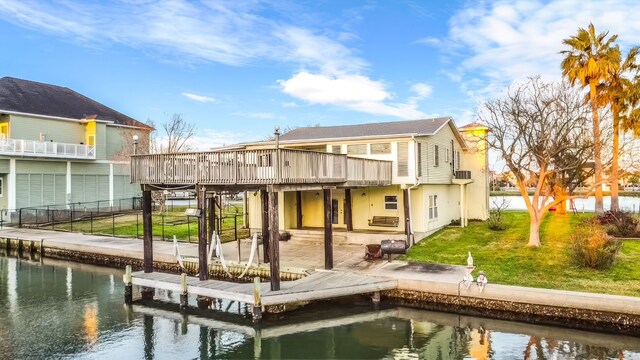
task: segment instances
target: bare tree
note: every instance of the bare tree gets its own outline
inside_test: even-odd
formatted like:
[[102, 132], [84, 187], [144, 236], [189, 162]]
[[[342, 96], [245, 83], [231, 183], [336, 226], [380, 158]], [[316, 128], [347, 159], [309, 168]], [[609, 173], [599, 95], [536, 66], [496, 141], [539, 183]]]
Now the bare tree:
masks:
[[187, 152], [193, 150], [193, 148], [189, 142], [195, 135], [195, 125], [184, 120], [181, 114], [175, 113], [169, 120], [159, 125], [162, 130], [162, 134], [154, 134], [151, 140], [151, 153], [170, 153]]
[[[478, 118], [492, 130], [488, 144], [501, 155], [509, 169], [514, 175], [530, 216], [530, 233], [528, 245], [540, 246], [539, 228], [545, 214], [551, 207], [575, 197], [571, 192], [588, 176], [593, 154], [593, 137], [590, 133], [591, 116], [590, 107], [584, 103], [582, 93], [564, 84], [546, 83], [535, 77], [518, 87], [510, 89], [504, 97], [485, 103], [478, 112]], [[529, 199], [526, 183], [529, 179], [534, 180], [535, 186], [533, 197]]]

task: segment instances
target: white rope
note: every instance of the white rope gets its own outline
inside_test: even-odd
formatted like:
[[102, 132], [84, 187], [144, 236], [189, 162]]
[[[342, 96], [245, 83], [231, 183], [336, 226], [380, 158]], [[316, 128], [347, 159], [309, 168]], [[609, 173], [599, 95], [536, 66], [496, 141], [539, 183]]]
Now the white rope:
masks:
[[214, 240], [213, 236], [210, 242], [209, 249], [207, 257], [207, 264], [210, 266], [213, 260], [213, 252], [217, 245], [214, 241]]
[[242, 278], [246, 273], [251, 265], [254, 256], [256, 251], [257, 245], [257, 232], [254, 232], [254, 234], [251, 245], [250, 255], [245, 268], [241, 275], [237, 278]]
[[231, 275], [228, 270], [227, 267], [226, 263], [224, 259], [224, 255], [222, 250], [222, 246], [220, 238], [216, 233], [215, 235], [216, 241], [216, 245], [217, 253], [224, 271], [229, 275]]
[[182, 256], [181, 255], [178, 246], [178, 242], [176, 237], [175, 234], [173, 238], [174, 250], [174, 255], [179, 265], [183, 270], [185, 269]]

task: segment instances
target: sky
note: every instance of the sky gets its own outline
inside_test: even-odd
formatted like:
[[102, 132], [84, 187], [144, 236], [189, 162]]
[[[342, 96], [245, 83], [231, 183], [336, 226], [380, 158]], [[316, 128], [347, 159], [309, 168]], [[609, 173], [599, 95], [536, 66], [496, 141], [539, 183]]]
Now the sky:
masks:
[[1, 75], [66, 86], [138, 120], [162, 123], [177, 113], [198, 128], [193, 144], [200, 149], [262, 139], [273, 133], [274, 127], [329, 126], [451, 116], [458, 126], [475, 121], [475, 110], [483, 101], [500, 95], [511, 84], [537, 74], [548, 80], [560, 80], [562, 40], [593, 21], [597, 30], [619, 35], [618, 42], [623, 50], [640, 43], [639, 1], [436, 1], [401, 0], [391, 1], [284, 1], [82, 0], [0, 0], [0, 45], [5, 56], [0, 57]]

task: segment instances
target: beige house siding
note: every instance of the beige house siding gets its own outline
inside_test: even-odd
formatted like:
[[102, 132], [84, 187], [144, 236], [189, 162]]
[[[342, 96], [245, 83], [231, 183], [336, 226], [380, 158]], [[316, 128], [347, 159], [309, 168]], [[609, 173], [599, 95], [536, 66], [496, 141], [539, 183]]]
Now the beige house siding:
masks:
[[[418, 162], [421, 168], [419, 179], [420, 183], [435, 184], [451, 184], [453, 177], [452, 166], [456, 166], [453, 170], [465, 170], [464, 165], [464, 158], [462, 155], [462, 149], [459, 142], [450, 127], [446, 125], [438, 132], [433, 136], [416, 138], [420, 145], [415, 147], [418, 154], [418, 146], [420, 149], [420, 159]], [[461, 153], [461, 164], [456, 164], [458, 151]], [[438, 166], [436, 166], [436, 153], [435, 155], [436, 144], [438, 147]], [[452, 151], [452, 140], [453, 142], [453, 154]]]

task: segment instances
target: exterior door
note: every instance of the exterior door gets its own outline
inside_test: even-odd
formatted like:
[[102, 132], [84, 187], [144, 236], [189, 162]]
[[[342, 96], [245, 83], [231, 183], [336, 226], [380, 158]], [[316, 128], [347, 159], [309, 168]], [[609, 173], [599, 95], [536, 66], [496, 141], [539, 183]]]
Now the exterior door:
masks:
[[331, 218], [332, 224], [338, 224], [339, 216], [338, 217], [339, 209], [339, 203], [337, 199], [332, 199], [331, 204], [332, 202], [331, 211]]
[[344, 227], [346, 223], [344, 220], [344, 202], [345, 198], [343, 189], [336, 189], [332, 191], [332, 211], [331, 216], [332, 224], [338, 227]]

